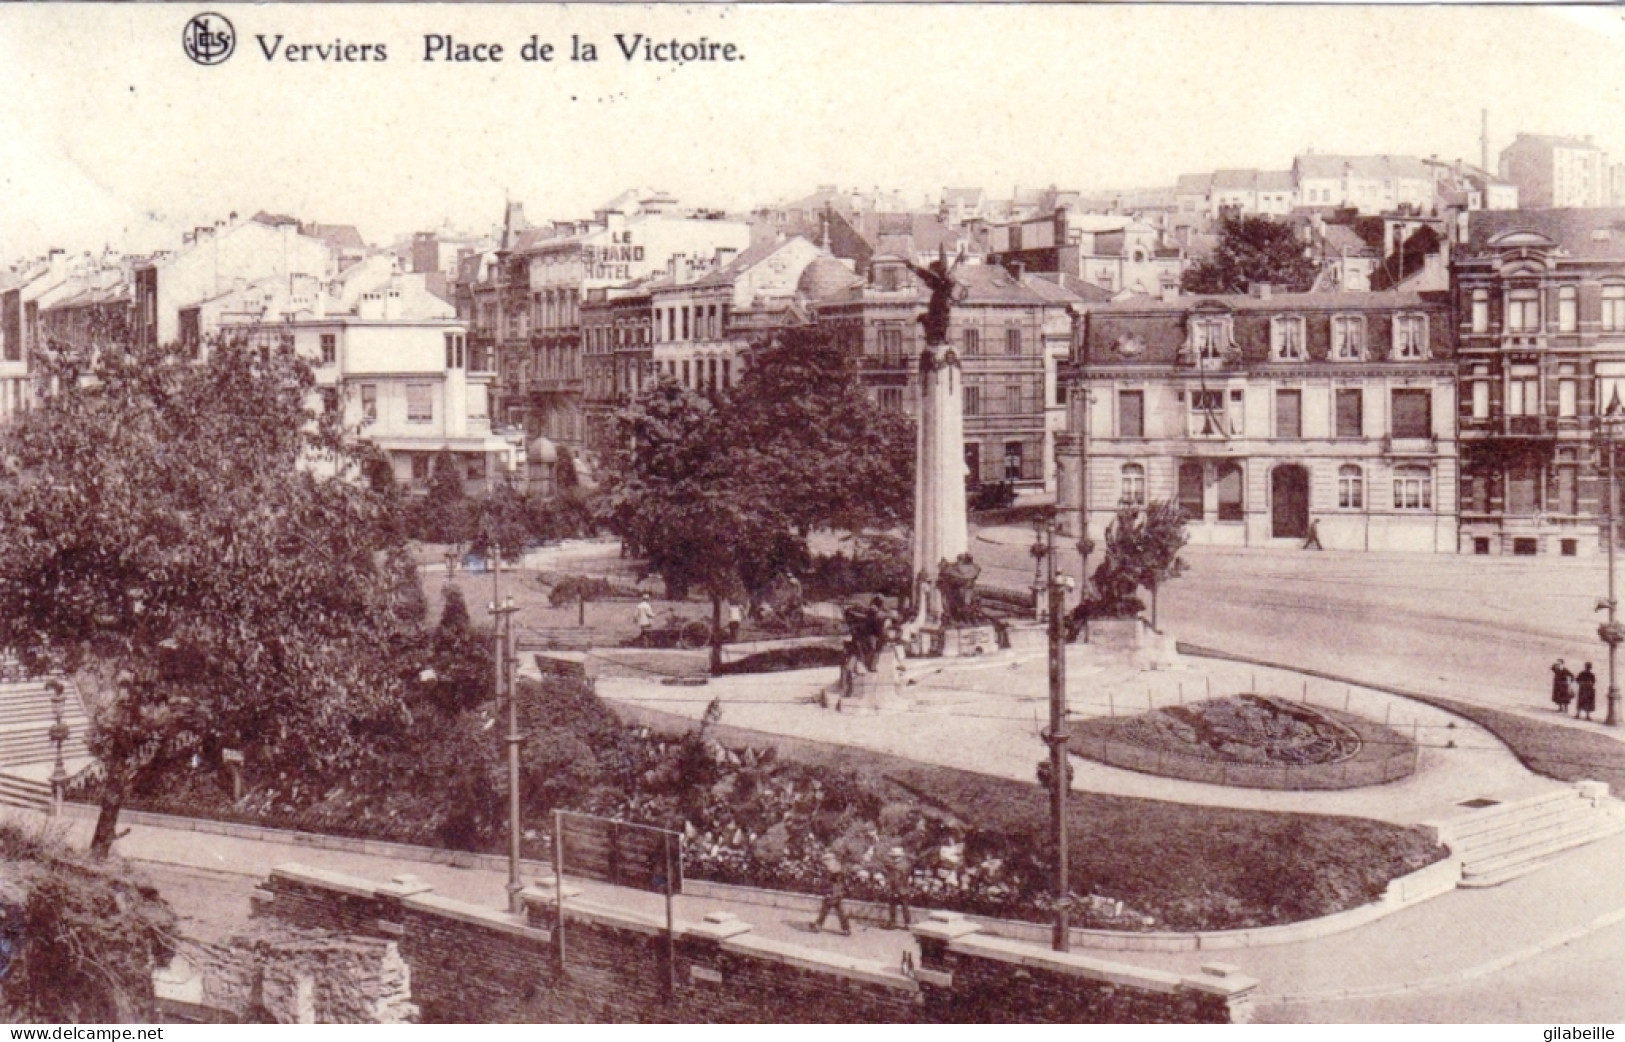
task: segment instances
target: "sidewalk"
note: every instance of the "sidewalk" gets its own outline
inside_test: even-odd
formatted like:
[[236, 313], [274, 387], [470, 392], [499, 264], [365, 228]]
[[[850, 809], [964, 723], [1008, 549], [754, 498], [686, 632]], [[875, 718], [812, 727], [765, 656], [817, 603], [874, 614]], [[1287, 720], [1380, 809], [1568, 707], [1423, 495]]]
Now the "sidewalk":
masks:
[[[1422, 996], [1474, 980], [1491, 982], [1515, 974], [1549, 951], [1616, 928], [1625, 920], [1625, 835], [1557, 856], [1542, 870], [1492, 889], [1455, 891], [1354, 930], [1310, 941], [1248, 949], [1167, 953], [1125, 953], [1074, 947], [1075, 952], [1116, 962], [1193, 974], [1206, 962], [1230, 963], [1261, 981], [1257, 999], [1269, 1019], [1293, 1019], [1307, 1011], [1352, 999], [1402, 995]], [[234, 877], [243, 883], [241, 915], [247, 917], [247, 889], [280, 863], [293, 862], [382, 881], [404, 874], [416, 875], [446, 896], [499, 908], [505, 905], [506, 872], [412, 862], [282, 842], [252, 840], [134, 825], [115, 849], [133, 861]], [[738, 901], [680, 895], [674, 904], [677, 917], [696, 920], [713, 909], [733, 912], [765, 937], [894, 966], [915, 947], [910, 934], [855, 922], [853, 937], [806, 931], [806, 914]], [[662, 916], [662, 897], [571, 878], [588, 900]], [[165, 895], [183, 914], [187, 907], [187, 872], [175, 873]], [[87, 843], [93, 822], [87, 817], [65, 819], [71, 843]], [[1609, 970], [1599, 967], [1599, 982], [1613, 979]], [[1605, 988], [1598, 999], [1613, 1001]], [[1623, 1002], [1613, 1018], [1625, 1015]]]

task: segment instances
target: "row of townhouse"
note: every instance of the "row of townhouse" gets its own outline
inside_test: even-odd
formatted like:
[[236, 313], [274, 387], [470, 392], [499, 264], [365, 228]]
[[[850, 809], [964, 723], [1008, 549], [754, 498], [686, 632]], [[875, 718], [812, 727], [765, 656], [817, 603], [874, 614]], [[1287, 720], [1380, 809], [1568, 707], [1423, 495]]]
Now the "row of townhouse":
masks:
[[1189, 217], [1217, 218], [1224, 212], [1282, 217], [1299, 210], [1350, 210], [1367, 214], [1400, 212], [1434, 213], [1445, 207], [1458, 206], [1464, 209], [1513, 209], [1519, 205], [1518, 186], [1478, 168], [1458, 162], [1452, 164], [1411, 156], [1383, 155], [1336, 155], [1308, 153], [1295, 157], [1290, 170], [1235, 169], [1180, 176], [1176, 185], [1173, 202], [1177, 213]]
[[428, 288], [438, 275], [399, 272], [393, 258], [367, 250], [352, 226], [299, 225], [294, 219], [261, 214], [194, 229], [178, 249], [140, 258], [68, 258], [55, 253], [42, 263], [8, 275], [0, 287], [0, 421], [26, 408], [37, 392], [32, 358], [49, 343], [95, 349], [130, 342], [176, 344], [199, 358], [217, 335], [239, 335], [264, 344], [290, 345], [312, 363], [325, 407], [343, 410], [345, 423], [383, 451], [401, 485], [425, 489], [434, 457], [449, 451], [473, 490], [521, 472], [524, 454], [520, 436], [494, 428], [491, 422], [492, 357], [469, 347], [466, 327], [452, 302]]
[[1184, 507], [1195, 544], [1245, 546], [1301, 546], [1312, 530], [1326, 549], [1586, 556], [1600, 551], [1608, 518], [1625, 512], [1624, 480], [1609, 503], [1609, 448], [1625, 431], [1625, 209], [1478, 211], [1467, 216], [1447, 292], [1273, 293], [1263, 286], [1246, 295], [1130, 300], [1088, 307], [1077, 323], [1067, 432], [1061, 439], [1058, 501], [1073, 531], [1086, 520], [1097, 537], [1121, 505], [1166, 499]]

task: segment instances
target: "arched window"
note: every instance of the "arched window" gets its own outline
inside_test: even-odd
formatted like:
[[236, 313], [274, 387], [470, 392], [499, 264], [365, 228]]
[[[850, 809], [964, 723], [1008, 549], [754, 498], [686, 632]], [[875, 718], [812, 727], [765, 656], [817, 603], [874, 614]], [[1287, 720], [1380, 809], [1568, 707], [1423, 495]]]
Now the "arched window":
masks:
[[1364, 509], [1364, 479], [1362, 469], [1357, 465], [1345, 465], [1339, 468], [1338, 479], [1338, 506], [1343, 509]]
[[1219, 521], [1240, 521], [1244, 519], [1243, 487], [1243, 474], [1239, 464], [1232, 461], [1220, 463], [1217, 474], [1218, 516]]
[[1145, 469], [1141, 464], [1130, 463], [1123, 466], [1121, 473], [1121, 493], [1119, 502], [1120, 506], [1144, 507], [1146, 503]]
[[1180, 464], [1178, 475], [1178, 502], [1181, 510], [1189, 520], [1200, 521], [1204, 516], [1203, 466], [1199, 461], [1187, 460]]

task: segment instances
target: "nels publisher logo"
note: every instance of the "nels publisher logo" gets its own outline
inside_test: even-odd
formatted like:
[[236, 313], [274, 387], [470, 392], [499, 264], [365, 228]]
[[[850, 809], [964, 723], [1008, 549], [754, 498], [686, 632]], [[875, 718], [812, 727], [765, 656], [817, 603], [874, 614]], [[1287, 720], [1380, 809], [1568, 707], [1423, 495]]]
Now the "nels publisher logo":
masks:
[[183, 48], [187, 56], [197, 64], [208, 66], [221, 64], [231, 56], [235, 49], [236, 38], [233, 26], [224, 16], [216, 13], [202, 13], [189, 20], [183, 31]]

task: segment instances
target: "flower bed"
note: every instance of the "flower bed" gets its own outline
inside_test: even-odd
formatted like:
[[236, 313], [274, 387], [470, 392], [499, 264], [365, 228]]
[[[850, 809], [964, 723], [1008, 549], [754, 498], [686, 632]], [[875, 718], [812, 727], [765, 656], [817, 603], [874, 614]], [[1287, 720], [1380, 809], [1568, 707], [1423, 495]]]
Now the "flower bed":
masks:
[[1166, 777], [1240, 787], [1300, 790], [1346, 789], [1388, 782], [1413, 774], [1417, 761], [1416, 744], [1388, 727], [1347, 713], [1252, 694], [1159, 709], [1134, 716], [1090, 720], [1075, 727], [1070, 747], [1077, 755], [1113, 766]]

